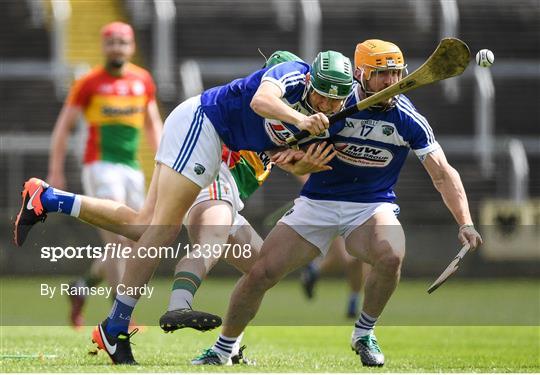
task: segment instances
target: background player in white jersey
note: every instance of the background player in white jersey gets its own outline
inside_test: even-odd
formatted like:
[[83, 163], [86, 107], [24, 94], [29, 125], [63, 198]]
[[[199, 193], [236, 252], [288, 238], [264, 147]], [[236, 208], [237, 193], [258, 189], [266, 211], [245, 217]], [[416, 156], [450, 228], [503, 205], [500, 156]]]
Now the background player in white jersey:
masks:
[[[184, 217], [202, 188], [208, 186], [218, 174], [221, 162], [221, 142], [233, 150], [263, 151], [286, 145], [285, 139], [293, 132], [304, 129], [313, 134], [321, 134], [328, 128], [329, 122], [325, 114], [333, 114], [341, 109], [352, 87], [352, 69], [349, 59], [336, 51], [320, 52], [311, 66], [301, 62], [286, 62], [270, 68], [260, 70], [245, 78], [204, 91], [201, 95], [187, 100], [178, 106], [167, 118], [156, 159], [157, 163], [148, 195], [140, 215], [122, 205], [86, 198], [87, 205], [96, 208], [97, 216], [88, 218], [83, 208], [83, 197], [51, 189], [42, 181], [34, 178], [25, 183], [23, 202], [15, 230], [16, 236], [22, 244], [33, 224], [44, 219], [46, 212], [62, 212], [79, 217], [84, 215], [93, 224], [124, 234], [129, 238], [139, 238], [133, 253], [138, 254], [140, 248], [165, 246], [174, 241], [180, 229]], [[127, 331], [132, 312], [140, 295], [116, 297], [110, 316], [97, 327], [99, 347], [106, 349], [113, 362], [119, 364], [135, 364]], [[132, 257], [127, 259], [122, 284], [137, 291], [146, 284], [159, 263], [159, 259]], [[131, 225], [127, 229], [117, 224], [127, 222], [121, 213], [132, 216], [136, 223], [151, 216], [150, 224], [141, 229]]]
[[[473, 249], [482, 243], [481, 237], [474, 228], [465, 192], [457, 171], [449, 165], [425, 118], [420, 115], [403, 94], [354, 115], [335, 125], [339, 131], [332, 139], [339, 154], [331, 161], [332, 170], [311, 175], [294, 206], [266, 238], [259, 257], [249, 273], [241, 278], [233, 292], [221, 334], [213, 347], [206, 352], [207, 361], [197, 360], [195, 364], [216, 363], [228, 363], [231, 351], [223, 349], [225, 343], [229, 349], [256, 313], [266, 292], [287, 274], [312, 260], [320, 253], [326, 253], [333, 238], [340, 235], [345, 238], [347, 252], [372, 266], [366, 281], [363, 309], [353, 331], [351, 346], [359, 355], [364, 366], [383, 366], [384, 358], [372, 329], [399, 282], [400, 270], [405, 251], [405, 239], [403, 231], [394, 213], [394, 186], [410, 148], [419, 157], [458, 225], [458, 238], [463, 243], [469, 243]], [[406, 67], [402, 53], [395, 44], [379, 40], [368, 40], [358, 45], [355, 52], [355, 77], [359, 83], [346, 104], [352, 104], [399, 81]]]

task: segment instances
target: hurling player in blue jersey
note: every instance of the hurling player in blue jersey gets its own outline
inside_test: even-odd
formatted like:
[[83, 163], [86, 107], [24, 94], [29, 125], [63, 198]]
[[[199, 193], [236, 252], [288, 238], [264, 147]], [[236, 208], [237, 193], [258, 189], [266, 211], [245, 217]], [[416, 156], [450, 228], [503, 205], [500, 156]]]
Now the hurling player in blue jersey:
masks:
[[[449, 165], [427, 121], [403, 94], [356, 114], [336, 125], [338, 132], [332, 139], [339, 154], [330, 162], [332, 170], [311, 175], [292, 209], [287, 212], [265, 240], [259, 257], [249, 272], [241, 278], [233, 292], [221, 334], [213, 347], [203, 353], [206, 359], [199, 357], [195, 364], [224, 364], [230, 357], [230, 351], [238, 336], [255, 315], [266, 292], [287, 274], [311, 261], [321, 253], [326, 253], [333, 238], [340, 235], [345, 238], [347, 252], [371, 265], [372, 269], [366, 279], [363, 308], [353, 330], [351, 346], [359, 355], [364, 366], [384, 366], [384, 357], [373, 332], [374, 326], [398, 283], [402, 261], [405, 253], [405, 236], [395, 213], [397, 206], [393, 203], [395, 196], [393, 189], [408, 152], [412, 149], [424, 166], [458, 225], [458, 238], [463, 243], [469, 243], [473, 249], [483, 243], [480, 235], [474, 228], [462, 182], [456, 170]], [[357, 46], [355, 53], [355, 78], [359, 82], [347, 102], [348, 106], [399, 81], [402, 77], [406, 68], [402, 52], [395, 44], [379, 40], [367, 40]]]
[[[183, 219], [201, 190], [214, 181], [220, 169], [222, 142], [231, 150], [266, 151], [286, 145], [285, 139], [292, 133], [302, 129], [314, 134], [326, 133], [329, 125], [327, 116], [340, 110], [351, 91], [353, 80], [350, 60], [337, 51], [320, 52], [311, 66], [303, 62], [286, 62], [256, 71], [248, 77], [235, 80], [225, 85], [204, 91], [201, 95], [188, 99], [175, 108], [165, 121], [162, 139], [156, 157], [157, 163], [146, 200], [140, 213], [133, 212], [112, 202], [90, 198], [50, 188], [44, 181], [34, 178], [26, 181], [21, 210], [14, 231], [17, 245], [21, 246], [33, 225], [44, 220], [48, 212], [59, 212], [78, 217], [95, 225], [132, 238], [139, 238], [133, 250], [132, 257], [128, 257], [121, 284], [135, 293], [131, 295], [118, 295], [114, 302], [109, 317], [96, 327], [92, 337], [100, 348], [105, 350], [115, 364], [135, 364], [131, 349], [128, 327], [132, 312], [140, 296], [140, 292], [150, 279], [161, 259], [144, 257], [144, 249], [168, 245], [174, 241], [181, 228]], [[328, 148], [322, 143], [314, 148], [311, 162], [318, 160], [326, 164], [336, 152], [327, 153]], [[126, 222], [124, 215], [138, 218], [133, 222]], [[138, 224], [140, 219], [142, 226], [120, 224]]]

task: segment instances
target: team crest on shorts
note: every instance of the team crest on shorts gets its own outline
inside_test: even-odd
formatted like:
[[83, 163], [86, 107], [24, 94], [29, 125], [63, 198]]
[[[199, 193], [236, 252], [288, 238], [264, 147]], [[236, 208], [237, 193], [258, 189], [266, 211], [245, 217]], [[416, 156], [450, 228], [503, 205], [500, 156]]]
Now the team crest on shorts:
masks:
[[202, 165], [198, 163], [195, 163], [194, 169], [193, 169], [196, 174], [199, 175], [203, 174], [205, 171], [205, 167]]

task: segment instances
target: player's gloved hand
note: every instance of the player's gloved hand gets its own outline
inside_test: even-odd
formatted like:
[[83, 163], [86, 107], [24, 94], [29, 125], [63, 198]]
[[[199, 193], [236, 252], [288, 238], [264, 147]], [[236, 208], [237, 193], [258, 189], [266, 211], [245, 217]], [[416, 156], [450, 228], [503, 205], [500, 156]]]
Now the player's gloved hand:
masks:
[[311, 135], [318, 135], [324, 132], [329, 126], [329, 121], [327, 116], [322, 113], [316, 113], [316, 114], [306, 117], [296, 125], [300, 129], [309, 131]]
[[483, 244], [483, 240], [480, 234], [476, 230], [472, 224], [465, 224], [460, 227], [458, 233], [458, 238], [463, 245], [470, 244], [472, 250], [476, 249], [479, 246]]

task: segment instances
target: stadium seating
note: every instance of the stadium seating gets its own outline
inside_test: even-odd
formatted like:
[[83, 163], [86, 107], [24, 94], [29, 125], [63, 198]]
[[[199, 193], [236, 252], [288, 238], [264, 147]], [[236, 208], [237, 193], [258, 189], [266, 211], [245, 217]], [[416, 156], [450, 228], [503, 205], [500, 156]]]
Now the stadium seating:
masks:
[[[0, 154], [0, 169], [3, 173], [0, 196], [0, 207], [9, 209], [4, 213], [9, 216], [14, 214], [10, 211], [18, 204], [16, 199], [20, 186], [20, 182], [13, 184], [12, 177], [17, 176], [24, 178], [32, 175], [46, 178], [48, 158], [48, 142], [46, 138], [51, 133], [62, 104], [56, 97], [55, 88], [48, 66], [51, 50], [47, 25], [32, 22], [32, 16], [27, 2], [7, 0], [2, 2], [2, 10], [0, 14], [0, 54], [2, 61], [14, 67], [27, 65], [23, 71], [30, 73], [27, 77], [20, 72], [15, 76], [11, 76], [7, 73], [0, 74], [0, 103], [1, 108], [0, 125], [0, 134], [2, 138]], [[78, 164], [76, 158], [68, 158], [66, 169], [71, 188], [80, 191], [80, 181]], [[22, 146], [12, 152], [15, 143]], [[37, 71], [30, 71], [33, 66]]]
[[50, 55], [50, 49], [47, 31], [44, 29], [44, 25], [33, 25], [31, 21], [31, 14], [25, 2], [14, 0], [2, 0], [2, 9], [0, 12], [0, 36], [0, 55], [2, 59], [48, 59]]

